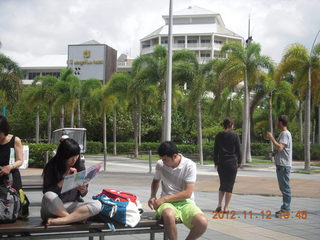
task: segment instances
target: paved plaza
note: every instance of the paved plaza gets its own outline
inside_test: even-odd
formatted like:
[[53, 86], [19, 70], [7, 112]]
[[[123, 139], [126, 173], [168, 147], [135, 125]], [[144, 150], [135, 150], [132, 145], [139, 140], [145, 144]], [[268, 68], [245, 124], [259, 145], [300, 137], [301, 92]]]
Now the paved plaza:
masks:
[[[289, 219], [279, 219], [274, 217], [274, 213], [279, 210], [282, 201], [277, 184], [275, 169], [271, 163], [254, 167], [247, 166], [239, 170], [230, 207], [230, 215], [217, 215], [212, 212], [217, 206], [219, 179], [216, 171], [212, 165], [198, 166], [198, 178], [196, 186], [195, 197], [197, 203], [206, 215], [209, 222], [208, 229], [201, 239], [220, 239], [225, 240], [248, 239], [262, 240], [267, 239], [286, 239], [290, 240], [303, 239], [318, 240], [320, 235], [320, 174], [303, 174], [291, 173], [293, 195], [291, 212]], [[104, 188], [112, 188], [135, 193], [142, 201], [145, 211], [150, 211], [147, 204], [150, 194], [150, 186], [153, 176], [149, 171], [148, 161], [130, 159], [123, 157], [108, 157], [106, 172], [101, 171], [89, 186], [88, 200], [93, 195], [98, 193]], [[27, 192], [31, 203], [31, 215], [39, 216], [41, 192]], [[30, 181], [40, 181], [41, 169], [22, 170], [23, 179]], [[108, 237], [108, 239], [150, 239], [148, 234]], [[90, 156], [85, 159], [87, 167], [103, 161], [103, 156]], [[178, 227], [178, 239], [185, 239], [189, 230], [181, 224]], [[303, 168], [303, 163], [295, 161], [293, 170]], [[156, 239], [163, 239], [161, 234], [156, 234]]]

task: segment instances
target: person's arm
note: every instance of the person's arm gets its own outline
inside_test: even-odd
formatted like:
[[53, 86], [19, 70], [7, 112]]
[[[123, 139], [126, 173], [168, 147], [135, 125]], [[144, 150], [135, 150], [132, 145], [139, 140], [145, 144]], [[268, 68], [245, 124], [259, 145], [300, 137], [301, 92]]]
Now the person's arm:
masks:
[[187, 199], [191, 197], [194, 189], [195, 184], [194, 183], [190, 183], [185, 185], [185, 189], [182, 191], [175, 194], [169, 195], [167, 195], [161, 198], [157, 199], [155, 199], [154, 204], [154, 208], [156, 209], [162, 204], [168, 202], [174, 202]]
[[20, 138], [16, 137], [15, 138], [14, 148], [15, 152], [15, 162], [9, 165], [3, 166], [0, 172], [0, 176], [3, 175], [8, 175], [13, 169], [18, 168], [23, 164], [23, 147]]
[[240, 143], [240, 139], [238, 135], [234, 136], [236, 137], [235, 142], [235, 147], [237, 159], [238, 167], [241, 167], [242, 159], [241, 147]]
[[217, 167], [219, 162], [218, 155], [219, 155], [218, 152], [219, 152], [218, 147], [218, 136], [217, 134], [215, 138], [214, 149], [213, 156], [215, 167]]
[[282, 151], [285, 147], [285, 145], [283, 143], [277, 142], [271, 132], [267, 132], [267, 136], [268, 138], [279, 151]]
[[151, 194], [150, 198], [148, 202], [148, 206], [152, 209], [153, 209], [156, 207], [154, 206], [156, 198], [157, 200], [156, 195], [160, 185], [160, 180], [153, 179], [151, 186]]

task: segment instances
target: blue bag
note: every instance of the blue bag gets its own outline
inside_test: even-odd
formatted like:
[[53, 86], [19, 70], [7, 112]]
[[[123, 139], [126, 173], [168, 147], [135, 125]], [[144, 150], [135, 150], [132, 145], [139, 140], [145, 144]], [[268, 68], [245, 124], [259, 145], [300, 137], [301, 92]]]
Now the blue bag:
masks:
[[93, 196], [92, 198], [96, 200], [99, 200], [102, 204], [102, 209], [99, 215], [99, 216], [107, 221], [111, 219], [115, 221], [125, 225], [126, 226], [134, 227], [139, 223], [140, 219], [140, 214], [137, 205], [132, 202], [122, 202], [115, 200], [112, 199], [103, 194], [99, 196]]

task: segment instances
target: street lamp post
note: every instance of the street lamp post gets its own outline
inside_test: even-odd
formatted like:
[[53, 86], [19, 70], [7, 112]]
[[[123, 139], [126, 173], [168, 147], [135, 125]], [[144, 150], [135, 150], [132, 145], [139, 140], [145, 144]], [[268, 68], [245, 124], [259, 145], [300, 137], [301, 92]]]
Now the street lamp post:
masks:
[[167, 68], [167, 72], [166, 93], [166, 111], [165, 118], [166, 116], [165, 123], [165, 140], [170, 142], [171, 138], [171, 117], [172, 97], [172, 19], [172, 1], [174, 0], [170, 0], [169, 3], [169, 11], [168, 40], [168, 51]]

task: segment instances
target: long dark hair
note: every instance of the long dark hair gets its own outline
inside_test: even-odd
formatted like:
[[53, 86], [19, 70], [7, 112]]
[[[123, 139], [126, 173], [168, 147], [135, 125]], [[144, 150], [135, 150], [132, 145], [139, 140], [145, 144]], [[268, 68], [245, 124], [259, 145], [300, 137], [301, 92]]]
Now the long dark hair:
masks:
[[5, 116], [1, 115], [0, 116], [0, 131], [4, 133], [5, 136], [7, 136], [9, 132], [10, 128], [9, 124]]
[[[80, 154], [80, 148], [79, 144], [73, 139], [69, 138], [64, 140], [59, 144], [56, 154], [48, 163], [45, 167], [44, 172], [44, 174], [49, 166], [55, 168], [58, 172], [59, 176], [58, 178], [62, 177], [62, 176], [66, 171], [66, 163], [69, 158]], [[79, 169], [80, 165], [80, 157], [79, 157], [74, 165], [74, 168]]]

